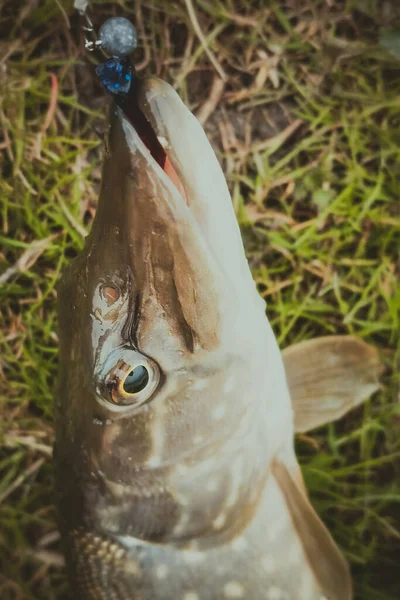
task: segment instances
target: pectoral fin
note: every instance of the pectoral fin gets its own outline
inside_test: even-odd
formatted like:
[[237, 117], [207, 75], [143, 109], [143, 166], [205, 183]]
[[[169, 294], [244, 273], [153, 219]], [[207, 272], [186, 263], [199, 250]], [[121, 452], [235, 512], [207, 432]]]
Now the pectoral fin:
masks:
[[327, 336], [298, 343], [285, 349], [282, 353], [293, 406], [296, 432], [305, 432], [340, 418], [350, 410], [358, 406], [380, 388], [379, 377], [383, 370], [383, 367], [376, 349], [362, 340], [351, 336]]
[[322, 593], [329, 600], [352, 600], [352, 586], [349, 568], [346, 561], [340, 552], [331, 536], [311, 505], [304, 490], [299, 487], [284, 464], [275, 459], [272, 466], [272, 472], [285, 499], [290, 515], [308, 562]]

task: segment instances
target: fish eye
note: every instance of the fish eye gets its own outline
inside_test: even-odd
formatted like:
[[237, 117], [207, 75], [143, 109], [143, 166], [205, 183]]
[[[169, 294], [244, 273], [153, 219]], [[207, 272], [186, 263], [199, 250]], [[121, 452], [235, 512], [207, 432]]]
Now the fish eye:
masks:
[[149, 381], [149, 373], [144, 365], [138, 365], [128, 374], [123, 383], [123, 389], [125, 393], [130, 394], [135, 394], [140, 392], [145, 389]]
[[158, 385], [160, 378], [160, 372], [157, 364], [149, 358], [143, 355], [139, 352], [130, 348], [120, 348], [113, 351], [109, 356], [106, 362], [105, 369], [107, 374], [102, 383], [99, 391], [101, 395], [109, 404], [120, 407], [133, 406], [139, 406], [150, 400]]

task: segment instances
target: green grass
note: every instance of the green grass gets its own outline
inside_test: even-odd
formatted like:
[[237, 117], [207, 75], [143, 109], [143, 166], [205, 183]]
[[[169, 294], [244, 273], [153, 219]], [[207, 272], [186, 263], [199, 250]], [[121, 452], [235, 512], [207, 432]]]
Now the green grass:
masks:
[[[387, 2], [385, 12], [372, 0], [344, 1], [310, 0], [301, 4], [294, 1], [198, 0], [194, 5], [203, 31], [227, 78], [223, 99], [227, 123], [220, 131], [211, 118], [206, 128], [216, 140], [222, 130], [223, 146], [220, 150], [254, 275], [268, 303], [268, 314], [282, 348], [302, 339], [337, 333], [357, 334], [378, 348], [387, 367], [382, 391], [343, 420], [298, 439], [298, 451], [313, 503], [352, 563], [357, 600], [399, 600], [400, 586], [397, 563], [400, 550], [400, 414], [398, 388], [400, 310], [399, 267], [400, 211], [400, 17], [396, 2]], [[57, 326], [55, 285], [63, 268], [81, 247], [93, 217], [99, 185], [100, 143], [105, 97], [84, 57], [75, 18], [69, 30], [57, 2], [5, 1], [0, 13], [0, 167], [1, 228], [0, 233], [1, 370], [0, 475], [0, 596], [3, 600], [63, 598], [65, 580], [60, 560], [52, 499], [52, 404], [57, 372]], [[145, 70], [177, 83], [180, 94], [195, 111], [202, 107], [215, 72], [193, 30], [184, 3], [166, 3], [162, 0], [137, 2], [143, 20], [138, 34], [147, 44], [138, 52], [138, 62], [146, 58]], [[247, 139], [228, 138], [229, 120], [235, 132], [237, 117], [254, 111], [262, 111], [271, 126], [267, 145], [255, 129]], [[113, 12], [110, 4], [97, 3], [95, 18], [99, 24]], [[56, 110], [49, 112], [52, 97], [50, 72], [57, 76], [58, 86]], [[120, 3], [119, 9], [137, 22], [134, 2]], [[277, 135], [298, 118], [299, 122], [283, 135]], [[63, 4], [71, 16], [71, 2]]]

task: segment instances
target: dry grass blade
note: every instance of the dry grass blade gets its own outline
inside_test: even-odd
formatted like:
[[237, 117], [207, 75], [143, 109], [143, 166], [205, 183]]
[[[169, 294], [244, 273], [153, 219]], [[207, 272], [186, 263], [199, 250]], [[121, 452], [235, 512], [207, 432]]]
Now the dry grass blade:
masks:
[[58, 552], [55, 552], [47, 550], [33, 550], [27, 552], [27, 555], [44, 564], [48, 567], [64, 568], [65, 564], [65, 560], [62, 554]]
[[13, 266], [8, 268], [0, 277], [0, 285], [4, 285], [11, 278], [16, 274], [25, 272], [29, 270], [48, 247], [55, 238], [55, 235], [51, 235], [46, 238], [32, 241]]
[[213, 65], [216, 70], [223, 81], [226, 81], [227, 77], [222, 67], [209, 47], [209, 46], [200, 26], [192, 0], [185, 0], [185, 2], [188, 12], [189, 17], [191, 21], [193, 28], [201, 43], [210, 61]]
[[225, 87], [225, 81], [218, 77], [214, 77], [209, 96], [198, 111], [197, 110], [196, 116], [202, 125], [204, 125], [210, 117], [216, 108], [222, 97]]
[[20, 475], [19, 475], [11, 485], [7, 487], [5, 491], [0, 494], [0, 503], [4, 502], [8, 496], [12, 494], [16, 490], [30, 477], [38, 471], [45, 462], [45, 458], [40, 458], [31, 465]]

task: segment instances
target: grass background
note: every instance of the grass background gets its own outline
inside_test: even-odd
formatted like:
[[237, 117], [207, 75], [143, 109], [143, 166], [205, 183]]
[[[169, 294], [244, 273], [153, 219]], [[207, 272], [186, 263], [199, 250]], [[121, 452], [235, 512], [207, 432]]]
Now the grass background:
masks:
[[[136, 58], [140, 73], [156, 73], [174, 84], [192, 110], [210, 114], [206, 127], [224, 165], [254, 275], [268, 303], [268, 314], [282, 347], [304, 339], [336, 333], [355, 333], [378, 347], [386, 367], [382, 391], [343, 420], [298, 439], [298, 452], [313, 502], [352, 564], [357, 600], [397, 600], [400, 596], [400, 416], [397, 373], [399, 364], [400, 86], [400, 9], [396, 0], [304, 0], [196, 0], [193, 8], [219, 68], [227, 75], [223, 85], [197, 37], [185, 1], [140, 0], [110, 4], [94, 2], [93, 20], [97, 25], [113, 14], [125, 14], [138, 26], [140, 45]], [[105, 96], [83, 49], [83, 38], [70, 1], [3, 0], [0, 11], [0, 305], [0, 599], [63, 599], [66, 589], [52, 502], [52, 404], [57, 371], [56, 283], [62, 269], [81, 247], [94, 215], [100, 175], [101, 135], [105, 113]]]

